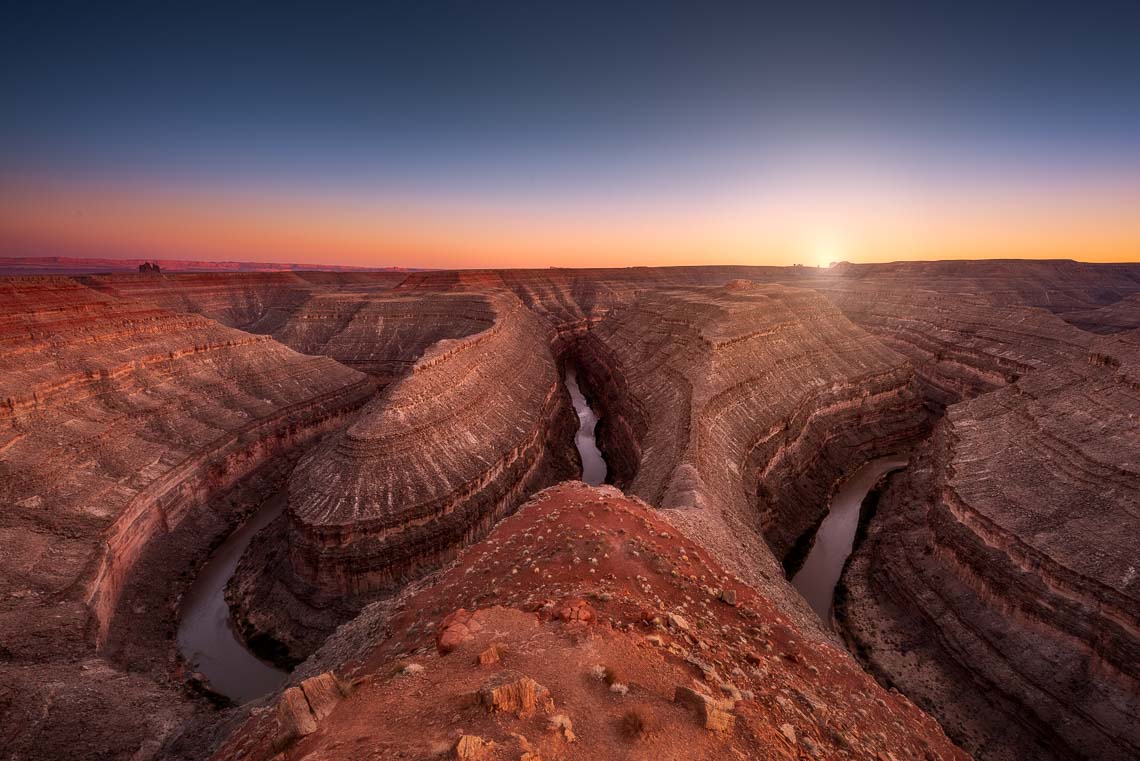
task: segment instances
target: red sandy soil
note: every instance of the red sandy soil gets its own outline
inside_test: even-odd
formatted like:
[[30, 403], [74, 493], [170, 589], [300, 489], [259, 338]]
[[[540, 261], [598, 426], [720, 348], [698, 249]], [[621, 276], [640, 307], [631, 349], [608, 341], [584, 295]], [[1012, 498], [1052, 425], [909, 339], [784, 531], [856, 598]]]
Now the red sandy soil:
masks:
[[[562, 759], [874, 759], [878, 761], [969, 758], [947, 739], [936, 722], [899, 694], [884, 690], [836, 645], [811, 642], [767, 599], [723, 572], [704, 550], [661, 519], [652, 508], [611, 488], [566, 482], [544, 491], [426, 583], [416, 585], [393, 603], [375, 606], [332, 639], [316, 660], [333, 666], [336, 683], [325, 674], [286, 692], [276, 707], [258, 709], [216, 754], [216, 759], [415, 759], [448, 758], [534, 761]], [[506, 705], [495, 711], [479, 693], [487, 683], [517, 683], [495, 699], [536, 696], [534, 708]], [[707, 697], [677, 700], [679, 687]], [[629, 714], [639, 715], [647, 726], [641, 733]]]

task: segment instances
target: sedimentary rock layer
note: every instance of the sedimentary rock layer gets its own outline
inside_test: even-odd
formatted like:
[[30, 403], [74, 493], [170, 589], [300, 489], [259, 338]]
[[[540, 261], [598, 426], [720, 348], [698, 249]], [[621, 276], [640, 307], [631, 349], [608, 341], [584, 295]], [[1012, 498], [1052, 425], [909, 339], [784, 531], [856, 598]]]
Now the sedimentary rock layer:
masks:
[[1065, 313], [1064, 318], [1073, 325], [1093, 333], [1108, 334], [1133, 330], [1140, 328], [1140, 294], [1125, 298], [1106, 306], [1084, 310], [1076, 310]]
[[[515, 662], [554, 695], [580, 695], [581, 681], [559, 683], [558, 664], [583, 664], [584, 649], [557, 640], [595, 612], [614, 624], [641, 626], [641, 610], [665, 610], [696, 624], [696, 633], [663, 619], [662, 641], [693, 657], [703, 642], [720, 662], [713, 674], [740, 667], [759, 695], [774, 674], [773, 698], [726, 713], [721, 696], [679, 691], [682, 672], [626, 634], [607, 634], [596, 653], [638, 653], [630, 689], [665, 714], [694, 724], [637, 747], [650, 757], [675, 752], [833, 755], [844, 749], [917, 757], [938, 746], [901, 699], [865, 688], [783, 579], [778, 559], [821, 517], [835, 481], [867, 458], [908, 449], [946, 404], [998, 389], [970, 420], [953, 418], [913, 469], [885, 503], [885, 525], [900, 535], [896, 567], [868, 575], [868, 610], [881, 617], [882, 637], [868, 623], [860, 631], [879, 675], [914, 667], [898, 652], [929, 639], [928, 670], [899, 682], [975, 739], [1015, 715], [1008, 748], [1116, 749], [1128, 732], [1103, 740], [1133, 707], [1134, 576], [1114, 586], [1104, 567], [1126, 560], [1107, 532], [1111, 513], [1133, 504], [1127, 428], [1101, 430], [1102, 418], [1123, 426], [1133, 371], [1126, 351], [1074, 327], [1126, 329], [1129, 298], [1140, 292], [1140, 268], [1058, 262], [933, 263], [777, 268], [707, 267], [397, 273], [297, 273], [83, 278], [3, 281], [0, 306], [0, 487], [4, 559], [0, 567], [0, 744], [21, 757], [200, 757], [223, 731], [201, 705], [188, 704], [169, 637], [170, 610], [137, 579], [177, 563], [187, 577], [228, 517], [283, 481], [306, 440], [345, 421], [350, 410], [374, 399], [354, 428], [327, 439], [292, 478], [290, 512], [252, 544], [229, 596], [250, 632], [320, 632], [287, 645], [304, 654], [373, 594], [391, 594], [480, 537], [532, 490], [574, 471], [573, 416], [559, 382], [558, 362], [576, 363], [583, 389], [604, 414], [597, 431], [614, 481], [662, 509], [634, 555], [611, 530], [645, 526], [632, 512], [597, 541], [609, 543], [594, 566], [582, 541], [602, 514], [596, 494], [567, 501], [586, 508], [591, 526], [519, 523], [518, 555], [502, 556], [508, 533], [479, 550], [444, 597], [427, 595], [408, 609], [414, 618], [362, 616], [302, 673], [343, 664], [354, 636], [407, 652], [419, 647], [447, 610], [497, 601], [516, 609], [481, 613], [493, 626], [518, 624], [523, 599], [593, 593], [580, 579], [621, 587], [556, 609], [575, 625], [525, 623], [553, 655]], [[783, 658], [739, 663], [739, 625], [731, 604], [708, 597], [713, 578], [747, 608], [751, 593], [714, 569], [710, 556], [752, 583], [774, 636], [762, 635]], [[327, 678], [288, 692], [291, 727], [316, 726], [344, 696]], [[1053, 510], [1058, 480], [1085, 482], [1082, 499], [1103, 506], [1099, 529]], [[981, 497], [1036, 478], [1036, 506], [1014, 501], [1015, 521]], [[117, 638], [136, 624], [157, 639], [141, 667]], [[967, 496], [962, 507], [909, 511], [948, 483]], [[542, 693], [520, 679], [488, 691], [465, 671], [463, 690], [516, 697]], [[995, 476], [983, 484], [965, 478], [983, 466], [957, 441], [982, 448]], [[1002, 440], [989, 420], [1003, 420], [1000, 434], [1044, 455], [984, 448]], [[584, 697], [581, 714], [610, 718], [614, 706]], [[425, 673], [446, 685], [452, 660], [428, 662]], [[223, 497], [216, 493], [279, 452], [286, 452]], [[404, 682], [389, 681], [379, 705], [391, 707]], [[575, 715], [596, 739], [613, 726]], [[685, 528], [702, 546], [691, 545], [658, 519]], [[413, 702], [410, 716], [450, 716]], [[613, 750], [589, 741], [579, 747], [601, 758]], [[732, 725], [730, 741], [717, 745], [709, 736]], [[994, 696], [994, 704], [968, 703], [975, 691]], [[371, 610], [393, 612], [411, 593]], [[485, 735], [508, 748], [501, 726]], [[174, 746], [160, 740], [193, 725]], [[654, 580], [652, 594], [627, 581]], [[1078, 695], [1071, 712], [1058, 695]]]
[[718, 288], [665, 289], [648, 293], [591, 330], [574, 350], [585, 384], [604, 409], [599, 439], [616, 483], [628, 492], [671, 511], [669, 516], [720, 552], [757, 583], [771, 583], [771, 594], [786, 595], [779, 562], [799, 536], [823, 516], [828, 492], [845, 472], [867, 458], [905, 449], [924, 432], [928, 423], [912, 370], [903, 358], [847, 319], [825, 299], [812, 291], [742, 281]]
[[[370, 379], [329, 359], [303, 356], [269, 339], [237, 331], [196, 315], [178, 314], [134, 301], [117, 300], [64, 278], [0, 279], [0, 493], [3, 558], [0, 565], [0, 648], [15, 685], [41, 686], [57, 679], [56, 696], [81, 686], [59, 676], [68, 666], [93, 655], [103, 642], [125, 581], [150, 540], [173, 529], [209, 495], [228, 486], [270, 457], [333, 427], [368, 398], [374, 385]], [[39, 683], [34, 676], [39, 667], [56, 676]], [[53, 714], [58, 720], [79, 722], [92, 718]], [[40, 701], [35, 695], [22, 695], [33, 706]]]
[[875, 758], [965, 760], [936, 724], [901, 696], [878, 687], [836, 644], [805, 646], [803, 634], [774, 602], [726, 573], [702, 546], [682, 536], [653, 509], [614, 490], [569, 483], [548, 489], [459, 556], [456, 564], [395, 598], [374, 605], [340, 631], [294, 676], [294, 683], [270, 709], [250, 718], [215, 754], [216, 759], [268, 760], [278, 754], [329, 759], [454, 757], [490, 761], [543, 758], [578, 759]]
[[1091, 337], [1053, 314], [1028, 306], [992, 304], [984, 295], [950, 292], [945, 282], [941, 291], [889, 281], [846, 283], [822, 291], [849, 317], [913, 363], [923, 383], [923, 391], [932, 406], [939, 408], [1006, 385], [1029, 372], [1085, 357]]
[[1136, 334], [1097, 340], [1083, 359], [1029, 375], [1009, 387], [953, 407], [906, 473], [895, 478], [881, 501], [865, 542], [845, 573], [846, 601], [839, 618], [854, 647], [870, 668], [939, 717], [952, 736], [982, 759], [1131, 759], [1140, 754], [1140, 563], [1135, 540], [1140, 530], [1140, 352]]
[[304, 646], [304, 636], [288, 632], [297, 621], [317, 621], [304, 608], [358, 603], [380, 593], [389, 592], [453, 557], [458, 550], [481, 536], [536, 489], [575, 474], [579, 467], [572, 441], [576, 420], [551, 351], [549, 331], [512, 294], [503, 292], [486, 295], [484, 309], [494, 320], [487, 329], [464, 338], [439, 341], [416, 362], [409, 373], [371, 403], [352, 426], [320, 446], [299, 465], [290, 482], [287, 515], [281, 527], [288, 547], [284, 558], [267, 540], [244, 561], [237, 601], [253, 624], [286, 644]]
[[856, 264], [842, 263], [823, 272], [824, 287], [832, 287], [837, 279], [859, 290], [870, 284], [888, 285], [895, 290], [931, 290], [950, 296], [978, 297], [995, 306], [1028, 306], [1063, 315], [1070, 311], [1105, 306], [1140, 291], [1140, 264], [1096, 264], [1066, 260], [948, 260], [924, 262], [898, 262], [878, 264]]
[[437, 342], [482, 332], [493, 325], [494, 313], [486, 298], [477, 294], [449, 293], [409, 294], [361, 291], [351, 287], [313, 293], [304, 303], [289, 311], [273, 312], [250, 328], [256, 332], [270, 333], [277, 340], [303, 353], [329, 356], [341, 363], [375, 376], [383, 383], [389, 383], [408, 373], [424, 351]]
[[263, 318], [272, 311], [291, 310], [297, 307], [314, 288], [311, 284], [294, 273], [200, 273], [196, 274], [176, 274], [102, 275], [76, 278], [83, 284], [118, 298], [139, 300], [170, 311], [203, 315], [231, 327], [245, 328]]

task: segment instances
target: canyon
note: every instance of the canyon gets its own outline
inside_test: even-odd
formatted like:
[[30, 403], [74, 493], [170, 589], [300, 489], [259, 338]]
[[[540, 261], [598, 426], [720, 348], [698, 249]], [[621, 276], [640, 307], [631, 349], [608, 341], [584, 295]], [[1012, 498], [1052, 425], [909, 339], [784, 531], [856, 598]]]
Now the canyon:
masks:
[[1034, 373], [1001, 390], [953, 407], [906, 471], [891, 479], [879, 502], [869, 534], [846, 573], [842, 621], [854, 648], [875, 672], [936, 714], [967, 749], [994, 759], [1130, 758], [1140, 754], [1140, 671], [1140, 585], [1137, 581], [1135, 538], [1140, 530], [1140, 370], [1137, 335], [1095, 341], [1086, 359]]
[[[1133, 758], [1140, 750], [1140, 560], [1134, 546], [1140, 514], [1140, 265], [991, 261], [779, 268], [727, 266], [569, 270], [83, 274], [0, 278], [0, 525], [0, 736], [7, 758], [587, 758], [1100, 758]], [[835, 594], [834, 630], [789, 582], [812, 552], [818, 529], [861, 467], [886, 457], [910, 463], [874, 483]], [[264, 688], [230, 689], [179, 646], [179, 628], [194, 615], [203, 578], [211, 607], [244, 656], [278, 664]]]

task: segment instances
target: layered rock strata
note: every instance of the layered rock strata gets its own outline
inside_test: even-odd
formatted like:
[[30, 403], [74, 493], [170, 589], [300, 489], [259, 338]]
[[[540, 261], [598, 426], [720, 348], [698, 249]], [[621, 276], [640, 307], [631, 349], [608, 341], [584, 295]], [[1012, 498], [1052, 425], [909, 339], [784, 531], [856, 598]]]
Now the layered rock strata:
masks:
[[859, 291], [872, 284], [888, 286], [895, 291], [925, 290], [938, 292], [948, 296], [977, 297], [994, 306], [1025, 306], [1037, 308], [1063, 316], [1072, 311], [1105, 306], [1140, 292], [1140, 264], [1130, 263], [1113, 264], [1080, 262], [1069, 260], [946, 260], [941, 261], [858, 264], [841, 263], [824, 271], [825, 287], [833, 287], [837, 280]]
[[661, 519], [662, 513], [609, 487], [593, 488], [573, 482], [548, 489], [460, 555], [453, 566], [391, 599], [371, 606], [341, 630], [294, 677], [296, 682], [271, 710], [257, 712], [215, 752], [215, 759], [293, 757], [348, 758], [575, 759], [876, 758], [960, 760], [967, 757], [947, 740], [936, 723], [901, 696], [878, 687], [836, 644], [805, 646], [803, 631], [771, 600], [725, 572], [705, 550]]
[[910, 359], [923, 383], [923, 393], [935, 409], [999, 388], [1030, 372], [1085, 357], [1092, 337], [1056, 316], [1031, 306], [993, 304], [984, 295], [955, 293], [927, 288], [908, 288], [902, 282], [848, 283], [822, 290], [849, 318], [881, 339], [886, 345]]
[[1065, 320], [1084, 330], [1100, 334], [1107, 334], [1130, 331], [1140, 328], [1140, 293], [1120, 300], [1109, 305], [1092, 309], [1069, 311], [1064, 316]]
[[354, 605], [397, 588], [452, 558], [459, 549], [484, 535], [494, 523], [514, 510], [532, 491], [577, 473], [580, 466], [571, 441], [578, 424], [550, 348], [550, 332], [512, 294], [502, 292], [485, 297], [494, 322], [485, 330], [461, 339], [439, 341], [408, 372], [368, 406], [354, 424], [305, 457], [290, 480], [288, 509], [276, 535], [257, 540], [242, 564], [233, 596], [251, 629], [266, 632], [294, 653], [310, 650]]
[[281, 342], [303, 353], [329, 356], [341, 363], [375, 376], [385, 385], [407, 374], [420, 356], [433, 344], [482, 332], [493, 326], [495, 314], [486, 298], [477, 294], [458, 293], [400, 294], [374, 293], [352, 289], [339, 289], [315, 294], [289, 313], [274, 312], [250, 328], [256, 332], [268, 333]]
[[[286, 477], [301, 443], [343, 422], [352, 408], [374, 399], [352, 433], [340, 432], [304, 462], [289, 498], [298, 507], [258, 539], [244, 559], [230, 601], [249, 632], [278, 636], [294, 653], [306, 653], [373, 595], [398, 595], [410, 579], [446, 562], [532, 491], [576, 470], [570, 402], [560, 390], [558, 362], [578, 364], [582, 390], [604, 413], [597, 431], [614, 482], [664, 509], [634, 553], [590, 555], [580, 542], [605, 510], [588, 495], [545, 525], [558, 545], [512, 544], [505, 533], [480, 551], [481, 564], [460, 563], [453, 596], [385, 599], [335, 636], [301, 674], [286, 707], [267, 715], [291, 725], [304, 753], [339, 734], [379, 753], [413, 751], [354, 708], [340, 724], [335, 706], [353, 704], [341, 681], [318, 677], [380, 642], [392, 648], [378, 673], [447, 681], [456, 661], [445, 658], [404, 673], [396, 652], [407, 654], [441, 626], [443, 613], [465, 606], [481, 664], [491, 672], [456, 674], [464, 691], [479, 693], [498, 672], [523, 666], [522, 676], [495, 683], [511, 696], [548, 691], [559, 707], [582, 685], [559, 682], [561, 663], [586, 666], [577, 638], [613, 626], [597, 644], [615, 664], [643, 610], [670, 607], [651, 619], [631, 669], [652, 684], [643, 697], [683, 743], [654, 741], [652, 714], [630, 720], [632, 745], [596, 744], [627, 717], [596, 699], [624, 700], [611, 682], [642, 698], [637, 677], [628, 684], [603, 669], [600, 692], [528, 750], [473, 714], [464, 752], [948, 757], [922, 729], [845, 675], [850, 667], [784, 580], [779, 558], [823, 516], [829, 488], [866, 458], [907, 449], [945, 404], [1015, 384], [992, 395], [1004, 405], [1028, 388], [1043, 409], [1024, 428], [1038, 433], [1045, 461], [989, 450], [988, 460], [1008, 458], [986, 492], [1065, 463], [1046, 387], [1062, 370], [1135, 378], [1124, 344], [1105, 344], [1058, 318], [1091, 330], [1125, 330], [1140, 268], [1056, 262], [846, 264], [831, 269], [724, 267], [168, 276], [3, 281], [0, 301], [1, 422], [6, 414], [10, 433], [0, 441], [0, 502], [15, 505], [0, 524], [13, 552], [0, 579], [0, 741], [18, 757], [199, 758], [226, 730], [225, 715], [209, 713], [179, 690], [181, 679], [130, 659], [139, 651], [118, 632], [144, 631], [162, 641], [170, 613], [139, 576], [165, 573], [176, 562], [185, 576], [209, 546], [211, 538]], [[939, 509], [898, 529], [910, 565], [875, 575], [867, 609], [887, 624], [866, 622], [860, 644], [885, 680], [890, 668], [969, 743], [1005, 723], [1011, 738], [990, 747], [1108, 757], [1133, 741], [1120, 717], [1134, 715], [1131, 578], [1115, 587], [1081, 559], [1125, 563], [1069, 531], [1070, 523], [1099, 543], [1104, 537], [1072, 518], [1005, 522]], [[1067, 436], [1082, 425], [1100, 435], [1101, 418], [1122, 422], [1120, 389], [1106, 381], [1067, 395], [1057, 419]], [[748, 581], [781, 636], [759, 635], [782, 655], [769, 664], [731, 650], [756, 633], [732, 630], [753, 594], [714, 568], [710, 556]], [[682, 682], [658, 644], [715, 655], [704, 688]], [[1118, 476], [1075, 459], [1103, 488], [1104, 520], [1136, 501]], [[710, 677], [739, 667], [759, 694], [776, 673], [773, 692], [752, 707]], [[934, 493], [935, 445], [890, 492]], [[432, 731], [455, 753], [449, 716], [413, 700], [404, 724], [429, 715]], [[408, 696], [399, 680], [380, 684], [379, 707], [386, 711]], [[979, 465], [956, 449], [945, 481]], [[629, 588], [594, 591], [560, 569]], [[526, 624], [504, 649], [486, 633]], [[1058, 676], [1049, 700], [1032, 702], [1046, 691], [1043, 662]], [[621, 512], [617, 537], [645, 524]], [[552, 598], [533, 622], [526, 598]], [[511, 659], [540, 641], [549, 650], [529, 660]], [[1114, 457], [1136, 457], [1108, 431]], [[1085, 652], [1088, 687], [1071, 665]], [[969, 703], [976, 684], [994, 702]], [[1034, 543], [1046, 525], [1052, 540], [1043, 550]]]
[[301, 304], [313, 289], [312, 285], [296, 273], [211, 273], [144, 275], [101, 275], [76, 278], [83, 284], [118, 298], [139, 300], [170, 311], [203, 315], [231, 327], [246, 328], [275, 311], [291, 311]]
[[[228, 487], [269, 458], [336, 426], [372, 394], [373, 381], [326, 358], [305, 357], [265, 337], [242, 333], [196, 315], [177, 314], [138, 302], [114, 299], [64, 278], [0, 279], [0, 501], [5, 507], [0, 522], [4, 551], [0, 568], [0, 633], [6, 700], [52, 707], [32, 724], [10, 727], [9, 747], [21, 747], [29, 732], [41, 732], [48, 756], [54, 751], [48, 740], [77, 732], [96, 716], [62, 706], [102, 704], [109, 715], [132, 701], [109, 685], [135, 683], [143, 677], [120, 675], [113, 665], [96, 659], [128, 577], [150, 541], [175, 529], [210, 495]], [[84, 681], [78, 664], [84, 661], [91, 678]], [[153, 685], [137, 687], [141, 695], [159, 689]], [[132, 741], [146, 743], [146, 731]]]
[[828, 493], [844, 473], [869, 458], [905, 449], [927, 429], [928, 420], [907, 360], [849, 321], [825, 299], [812, 291], [740, 281], [718, 288], [667, 289], [648, 293], [593, 328], [576, 350], [584, 382], [604, 410], [598, 438], [617, 486], [671, 512], [668, 516], [713, 548], [742, 575], [799, 605], [783, 583], [780, 562], [800, 536], [816, 524], [826, 510]]
[[1098, 339], [1084, 359], [1035, 373], [1006, 388], [950, 408], [945, 419], [905, 473], [894, 478], [880, 502], [865, 543], [855, 552], [843, 579], [846, 600], [838, 615], [854, 649], [870, 669], [936, 715], [954, 738], [982, 759], [1130, 759], [1140, 754], [1140, 566], [1135, 539], [1140, 532], [1140, 346], [1134, 332], [1115, 339]]

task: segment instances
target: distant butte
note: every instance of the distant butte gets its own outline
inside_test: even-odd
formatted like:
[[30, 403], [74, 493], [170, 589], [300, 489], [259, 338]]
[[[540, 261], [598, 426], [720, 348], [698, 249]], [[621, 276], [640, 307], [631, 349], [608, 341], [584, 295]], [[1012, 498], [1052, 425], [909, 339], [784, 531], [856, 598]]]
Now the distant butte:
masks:
[[[1140, 561], [1133, 540], [1140, 530], [1140, 266], [1051, 261], [924, 262], [838, 266], [319, 272], [291, 265], [264, 272], [186, 272], [160, 259], [161, 273], [124, 274], [95, 270], [0, 278], [0, 741], [12, 758], [206, 759], [405, 758], [521, 759], [628, 758], [1077, 759], [1129, 759], [1140, 755]], [[235, 627], [250, 650], [295, 669], [284, 687], [242, 707], [227, 702], [175, 641], [183, 600], [211, 551], [250, 515], [280, 504], [244, 552], [224, 592]], [[905, 454], [911, 463], [872, 490], [838, 593], [833, 634], [785, 579], [804, 559], [837, 485], [867, 460]], [[578, 483], [577, 419], [562, 377], [570, 367], [599, 419], [595, 432], [612, 485], [594, 489]], [[67, 267], [75, 262], [1, 260], [7, 271]]]

